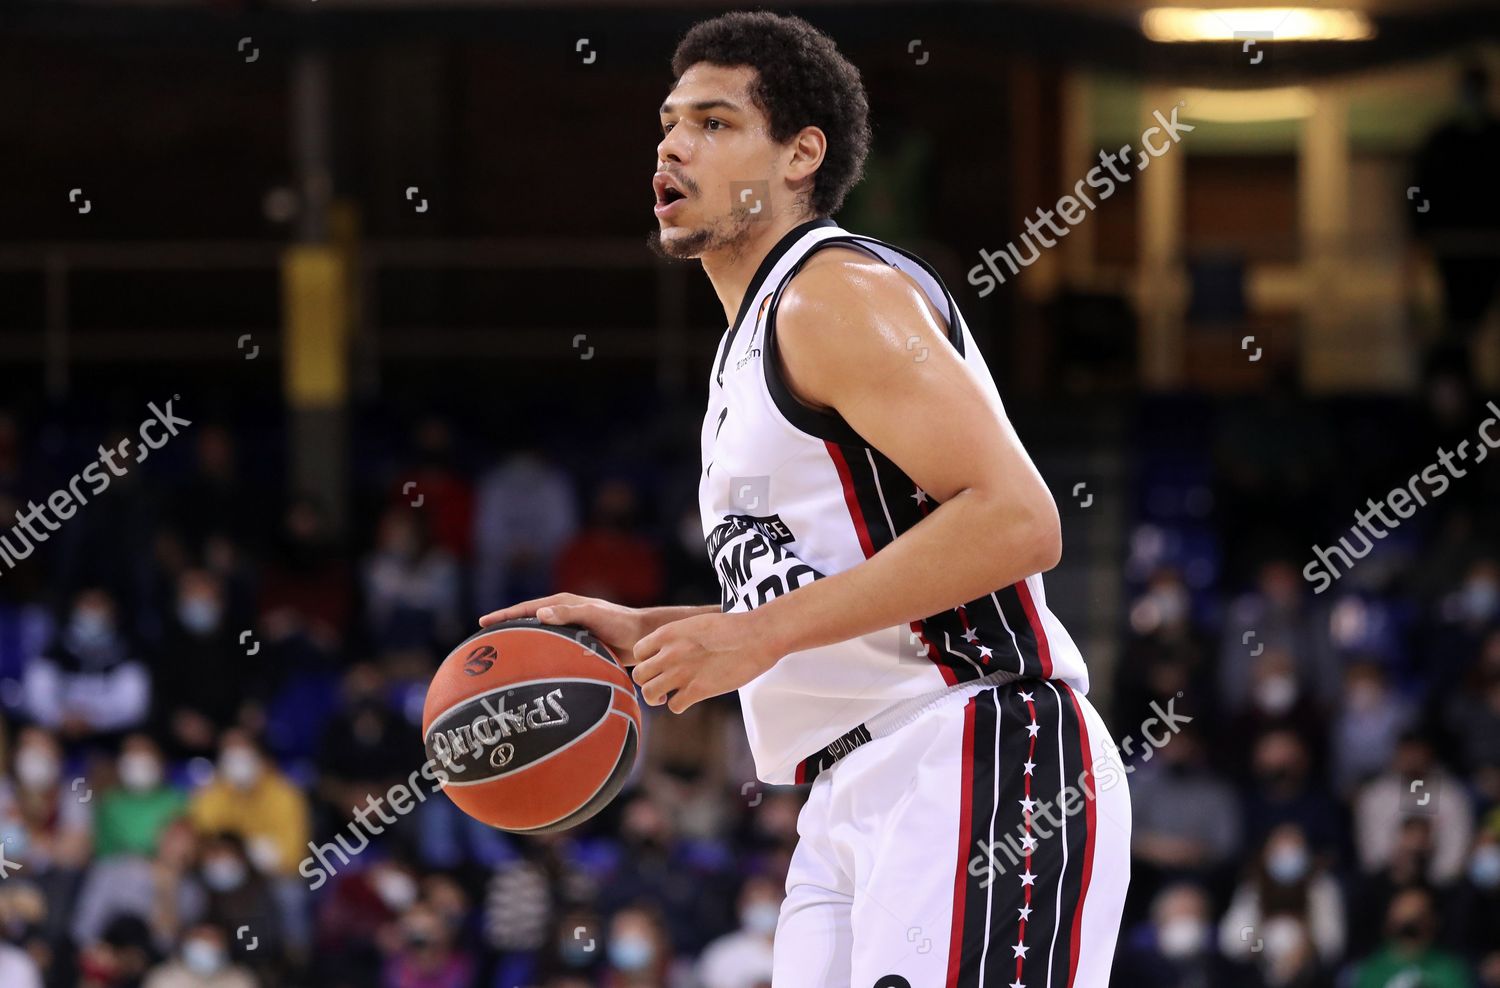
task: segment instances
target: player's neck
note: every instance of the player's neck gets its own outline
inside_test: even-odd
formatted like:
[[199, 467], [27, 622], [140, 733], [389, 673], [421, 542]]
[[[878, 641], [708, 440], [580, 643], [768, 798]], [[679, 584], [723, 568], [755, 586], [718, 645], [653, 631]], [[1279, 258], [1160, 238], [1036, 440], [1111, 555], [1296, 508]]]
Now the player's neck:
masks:
[[785, 217], [763, 224], [752, 224], [750, 237], [731, 247], [705, 254], [700, 257], [704, 269], [724, 309], [727, 326], [732, 325], [751, 282], [764, 258], [788, 232], [806, 221], [810, 217]]

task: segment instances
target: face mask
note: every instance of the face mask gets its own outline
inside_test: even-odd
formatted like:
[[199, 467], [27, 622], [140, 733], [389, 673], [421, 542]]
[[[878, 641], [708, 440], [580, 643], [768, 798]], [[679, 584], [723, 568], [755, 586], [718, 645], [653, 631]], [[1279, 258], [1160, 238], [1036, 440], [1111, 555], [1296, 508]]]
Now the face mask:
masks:
[[416, 900], [418, 891], [416, 881], [404, 872], [383, 868], [372, 877], [372, 883], [375, 891], [383, 903], [394, 912], [402, 912]]
[[774, 933], [777, 927], [779, 916], [779, 908], [770, 902], [761, 901], [748, 904], [740, 913], [740, 920], [743, 927], [746, 931], [756, 934], [767, 935]]
[[140, 752], [122, 754], [119, 764], [119, 773], [122, 784], [128, 789], [134, 792], [140, 792], [153, 789], [160, 783], [162, 776], [161, 764], [155, 756]]
[[177, 612], [179, 620], [186, 629], [198, 634], [205, 634], [217, 629], [221, 615], [221, 607], [209, 597], [191, 597], [180, 602]]
[[211, 942], [200, 939], [192, 939], [184, 944], [182, 952], [184, 964], [193, 972], [201, 977], [206, 977], [217, 973], [224, 965], [225, 959], [223, 950]]
[[608, 950], [611, 964], [619, 970], [627, 972], [635, 972], [643, 970], [651, 963], [654, 957], [654, 947], [650, 940], [637, 936], [623, 936], [611, 940]]
[[244, 748], [233, 748], [226, 751], [221, 755], [219, 768], [224, 777], [230, 784], [242, 789], [251, 787], [258, 780], [260, 773], [259, 760], [253, 752]]
[[112, 637], [113, 629], [112, 623], [105, 613], [96, 609], [75, 609], [72, 614], [68, 626], [68, 635], [73, 643], [84, 648], [96, 648], [108, 643]]
[[238, 858], [227, 856], [220, 856], [207, 860], [202, 867], [203, 881], [215, 892], [227, 892], [238, 888], [244, 881], [246, 872], [245, 867]]
[[1288, 917], [1278, 917], [1266, 921], [1263, 931], [1264, 949], [1269, 963], [1274, 966], [1297, 950], [1304, 941], [1302, 927], [1298, 920]]
[[48, 788], [56, 783], [60, 769], [58, 759], [48, 751], [33, 747], [24, 749], [16, 755], [15, 764], [16, 775], [24, 787], [35, 790]]
[[1500, 887], [1500, 844], [1490, 844], [1476, 849], [1470, 861], [1469, 876], [1472, 883], [1477, 887], [1490, 890]]
[[1280, 884], [1289, 885], [1298, 881], [1308, 872], [1309, 858], [1306, 848], [1298, 847], [1285, 847], [1272, 852], [1267, 861], [1267, 870], [1272, 879]]
[[1500, 608], [1500, 587], [1486, 579], [1469, 580], [1462, 590], [1460, 599], [1463, 612], [1474, 622], [1483, 622], [1492, 617]]
[[1162, 926], [1158, 934], [1158, 946], [1164, 956], [1170, 959], [1179, 960], [1195, 955], [1201, 951], [1207, 937], [1207, 925], [1200, 920], [1192, 918], [1171, 919]]
[[1257, 705], [1264, 711], [1273, 715], [1278, 715], [1288, 711], [1298, 697], [1298, 686], [1294, 677], [1282, 675], [1277, 675], [1261, 681], [1256, 685], [1254, 693]]

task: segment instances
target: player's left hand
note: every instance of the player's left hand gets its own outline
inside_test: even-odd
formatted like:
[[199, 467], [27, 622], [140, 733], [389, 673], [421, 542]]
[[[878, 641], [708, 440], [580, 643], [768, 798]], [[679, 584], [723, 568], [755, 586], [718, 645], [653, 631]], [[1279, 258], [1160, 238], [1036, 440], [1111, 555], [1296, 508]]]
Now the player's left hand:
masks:
[[780, 657], [768, 644], [763, 633], [755, 625], [753, 612], [701, 614], [666, 624], [637, 641], [633, 676], [647, 704], [660, 705], [665, 702], [671, 711], [678, 714], [700, 701], [740, 688], [772, 666]]

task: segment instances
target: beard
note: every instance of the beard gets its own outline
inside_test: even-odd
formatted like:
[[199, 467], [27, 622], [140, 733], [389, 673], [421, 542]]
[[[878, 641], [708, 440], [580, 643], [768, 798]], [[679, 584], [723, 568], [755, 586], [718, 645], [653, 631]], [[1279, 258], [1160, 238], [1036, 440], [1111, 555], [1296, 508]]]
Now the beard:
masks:
[[658, 256], [669, 259], [682, 260], [697, 258], [709, 253], [726, 252], [732, 259], [739, 256], [750, 239], [751, 225], [754, 221], [748, 209], [737, 206], [728, 215], [715, 220], [702, 227], [678, 235], [669, 240], [664, 238], [660, 229], [654, 230], [647, 237], [648, 246]]

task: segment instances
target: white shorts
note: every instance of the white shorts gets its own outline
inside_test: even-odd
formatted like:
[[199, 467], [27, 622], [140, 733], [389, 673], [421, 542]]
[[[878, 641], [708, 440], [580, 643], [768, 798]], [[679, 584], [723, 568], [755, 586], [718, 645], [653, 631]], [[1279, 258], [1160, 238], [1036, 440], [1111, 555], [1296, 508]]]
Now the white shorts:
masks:
[[1131, 812], [1124, 770], [1105, 726], [1087, 700], [1060, 681], [1025, 679], [950, 698], [899, 729], [864, 742], [816, 775], [798, 821], [799, 842], [792, 856], [774, 946], [774, 988], [975, 988], [1107, 988], [1128, 880]]

